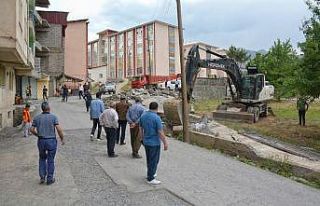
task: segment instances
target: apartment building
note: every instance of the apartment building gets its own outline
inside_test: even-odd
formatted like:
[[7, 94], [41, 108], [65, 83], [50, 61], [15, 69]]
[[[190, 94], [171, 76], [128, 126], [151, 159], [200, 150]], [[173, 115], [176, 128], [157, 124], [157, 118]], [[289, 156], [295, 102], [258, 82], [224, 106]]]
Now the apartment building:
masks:
[[66, 75], [86, 81], [87, 79], [87, 64], [88, 58], [87, 59], [88, 50], [87, 52], [88, 38], [88, 23], [89, 25], [88, 19], [80, 19], [78, 20], [68, 21], [67, 24], [65, 39], [65, 58], [64, 71]]
[[[195, 42], [191, 43], [188, 43], [184, 45], [184, 55], [186, 60], [189, 51], [194, 45], [198, 45], [202, 48], [204, 49], [208, 49], [222, 55], [226, 55], [226, 50], [209, 44], [202, 42]], [[201, 70], [198, 74], [198, 77], [207, 78], [220, 78], [227, 77], [227, 75], [226, 73], [222, 71], [209, 69], [205, 68], [201, 68]], [[203, 59], [212, 59], [219, 58], [211, 54], [207, 53], [203, 50], [201, 50], [199, 51], [200, 55], [200, 58]]]
[[22, 95], [22, 78], [26, 77], [35, 78], [39, 77], [38, 73], [35, 69], [35, 45], [33, 41], [34, 39], [34, 29], [38, 20], [36, 15], [35, 6], [49, 7], [49, 0], [1, 0], [0, 13], [0, 91], [0, 129], [13, 125], [13, 114], [15, 109], [14, 105], [15, 101], [15, 94]]
[[36, 28], [36, 39], [44, 48], [40, 64], [43, 74], [48, 75], [49, 81], [49, 96], [53, 96], [58, 85], [58, 80], [62, 77], [64, 73], [65, 41], [65, 32], [67, 25], [67, 20], [68, 12], [54, 11], [38, 11], [38, 12], [42, 19], [46, 20], [50, 26], [48, 27]]
[[99, 37], [98, 39], [88, 43], [88, 69], [89, 77], [95, 81], [118, 80], [129, 78], [140, 78], [153, 77], [154, 80], [161, 78], [165, 79], [174, 78], [180, 73], [178, 37], [178, 30], [176, 26], [160, 21], [152, 21], [121, 31], [116, 31], [108, 29], [98, 33]]

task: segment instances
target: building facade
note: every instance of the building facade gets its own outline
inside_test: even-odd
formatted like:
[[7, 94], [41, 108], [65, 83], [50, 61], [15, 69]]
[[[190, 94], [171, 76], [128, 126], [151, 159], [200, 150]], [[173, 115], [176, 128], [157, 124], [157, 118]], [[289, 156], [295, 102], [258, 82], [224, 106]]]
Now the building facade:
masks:
[[170, 78], [175, 78], [180, 72], [178, 38], [178, 31], [177, 27], [160, 21], [154, 21], [136, 26], [123, 31], [106, 30], [98, 33], [99, 39], [88, 43], [88, 68], [89, 76], [93, 79], [104, 70], [105, 76], [104, 81], [111, 80], [119, 80], [127, 78], [143, 77], [148, 76]]
[[58, 85], [58, 80], [62, 77], [64, 73], [64, 69], [65, 41], [65, 32], [67, 25], [67, 20], [68, 12], [50, 11], [38, 11], [42, 19], [46, 20], [50, 25], [49, 27], [36, 28], [36, 37], [37, 41], [41, 44], [43, 48], [46, 48], [48, 52], [43, 52], [45, 53], [41, 59], [40, 64], [43, 74], [49, 76], [49, 96], [53, 96]]
[[[217, 53], [222, 55], [226, 55], [226, 50], [223, 49], [206, 43], [200, 42], [196, 42], [192, 43], [188, 43], [184, 45], [184, 55], [186, 60], [189, 50], [195, 45], [199, 45], [201, 48], [210, 50]], [[198, 77], [203, 78], [222, 78], [227, 77], [226, 73], [222, 71], [209, 69], [205, 68], [201, 68], [200, 72], [198, 73]], [[199, 51], [200, 55], [200, 58], [203, 59], [212, 59], [219, 58], [211, 54], [207, 53], [203, 50], [201, 50]]]
[[87, 49], [88, 41], [88, 19], [79, 19], [81, 20], [68, 21], [67, 24], [65, 39], [65, 58], [64, 71], [67, 75], [81, 79], [85, 81], [87, 80], [87, 65], [88, 59], [87, 55], [88, 53]]
[[13, 125], [13, 119], [15, 99], [15, 94], [22, 96], [22, 78], [39, 78], [39, 72], [35, 70], [35, 58], [34, 29], [39, 20], [36, 15], [35, 6], [49, 7], [49, 0], [2, 0], [0, 10], [0, 91], [0, 129]]

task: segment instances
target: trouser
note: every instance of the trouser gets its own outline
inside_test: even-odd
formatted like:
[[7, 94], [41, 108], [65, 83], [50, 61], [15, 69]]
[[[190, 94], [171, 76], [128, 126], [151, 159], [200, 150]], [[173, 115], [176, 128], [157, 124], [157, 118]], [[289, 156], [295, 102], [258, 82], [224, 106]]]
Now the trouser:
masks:
[[116, 128], [114, 128], [104, 127], [106, 133], [107, 145], [107, 150], [108, 156], [112, 156], [116, 153], [114, 151], [116, 139], [117, 132]]
[[[117, 135], [116, 142], [119, 143], [119, 139], [120, 139], [120, 143], [124, 143], [125, 141], [125, 135], [127, 123], [127, 120], [118, 120], [119, 126], [117, 130]], [[121, 139], [120, 136], [120, 131], [121, 133]]]
[[100, 125], [99, 120], [98, 118], [94, 118], [93, 120], [92, 118], [93, 124], [93, 126], [91, 131], [91, 135], [94, 135], [95, 131], [98, 125], [98, 131], [97, 138], [100, 139], [101, 135], [102, 126]]
[[24, 137], [28, 137], [30, 132], [31, 124], [30, 122], [24, 122], [23, 125], [24, 123], [23, 130]]
[[43, 99], [44, 101], [48, 100], [48, 97], [46, 93], [43, 94]]
[[305, 126], [305, 117], [306, 111], [304, 110], [299, 110], [299, 125], [301, 125]]
[[63, 94], [63, 99], [61, 100], [67, 102], [68, 100], [68, 94]]
[[139, 126], [135, 126], [134, 128], [130, 128], [131, 143], [132, 149], [132, 153], [133, 155], [137, 155], [141, 146], [141, 140], [139, 136]]
[[155, 173], [156, 175], [157, 167], [159, 162], [160, 156], [160, 145], [156, 146], [151, 146], [145, 145], [144, 144], [146, 153], [147, 167], [147, 179], [148, 181], [152, 181], [154, 178]]
[[82, 96], [83, 99], [83, 91], [79, 91], [79, 98], [80, 100]]
[[53, 180], [54, 171], [55, 169], [54, 160], [57, 148], [57, 141], [55, 138], [47, 139], [43, 138], [39, 138], [38, 141], [39, 159], [39, 174], [40, 178], [44, 179], [47, 175], [47, 182], [49, 182]]

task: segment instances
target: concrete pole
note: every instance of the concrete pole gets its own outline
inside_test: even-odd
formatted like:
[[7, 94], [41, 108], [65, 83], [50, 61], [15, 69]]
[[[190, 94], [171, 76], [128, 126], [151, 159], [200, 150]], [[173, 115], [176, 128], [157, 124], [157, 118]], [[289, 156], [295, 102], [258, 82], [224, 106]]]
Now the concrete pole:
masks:
[[182, 85], [182, 111], [183, 131], [183, 138], [185, 142], [190, 143], [189, 128], [189, 105], [187, 99], [187, 92], [186, 73], [184, 63], [184, 45], [183, 32], [182, 19], [181, 8], [181, 4], [180, 0], [176, 0], [177, 6], [177, 17], [178, 21], [179, 39], [180, 62], [181, 71]]

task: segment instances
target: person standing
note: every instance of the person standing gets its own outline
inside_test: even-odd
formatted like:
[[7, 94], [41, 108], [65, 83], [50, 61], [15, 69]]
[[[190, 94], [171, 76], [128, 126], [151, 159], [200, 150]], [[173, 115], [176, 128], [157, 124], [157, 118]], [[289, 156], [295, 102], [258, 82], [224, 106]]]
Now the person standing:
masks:
[[64, 84], [62, 88], [62, 90], [63, 100], [61, 100], [67, 102], [68, 100], [68, 89], [66, 85]]
[[309, 105], [305, 99], [306, 98], [300, 97], [299, 97], [297, 101], [297, 106], [299, 118], [299, 125], [301, 125], [305, 126], [305, 117], [307, 110], [308, 112], [309, 106]]
[[[129, 108], [129, 105], [126, 100], [126, 97], [122, 96], [120, 98], [120, 103], [119, 101], [116, 105], [116, 110], [119, 116], [119, 121], [118, 119], [119, 126], [117, 130], [117, 134], [116, 143], [119, 144], [119, 138], [120, 140], [120, 145], [124, 145], [126, 144], [125, 139], [125, 135], [127, 123], [126, 115]], [[121, 133], [121, 139], [120, 136], [120, 131]]]
[[106, 134], [107, 142], [107, 152], [109, 157], [116, 157], [119, 155], [116, 155], [114, 151], [116, 139], [118, 124], [118, 115], [115, 109], [116, 105], [113, 101], [111, 104], [110, 102], [110, 107], [103, 112], [100, 116], [99, 118], [100, 126], [101, 124], [104, 128]]
[[31, 121], [30, 108], [30, 104], [27, 103], [25, 106], [25, 107], [23, 111], [23, 131], [24, 137], [28, 137], [30, 133], [31, 123], [32, 119]]
[[89, 88], [89, 86], [87, 82], [86, 82], [83, 87], [84, 89], [84, 94], [86, 94], [88, 92]]
[[158, 104], [155, 102], [151, 102], [149, 106], [149, 111], [146, 111], [141, 117], [139, 123], [141, 130], [144, 147], [145, 147], [147, 164], [147, 182], [150, 184], [156, 185], [161, 183], [159, 180], [155, 179], [158, 163], [159, 163], [161, 142], [162, 141], [164, 145], [164, 150], [168, 150], [168, 142], [166, 137], [164, 133], [161, 118], [157, 115], [158, 109]]
[[90, 104], [91, 106], [92, 97], [89, 89], [84, 95], [83, 97], [85, 101], [87, 112], [89, 112]]
[[58, 120], [56, 116], [50, 113], [50, 107], [48, 102], [43, 102], [41, 106], [43, 112], [35, 117], [33, 121], [31, 131], [34, 135], [38, 137], [38, 141], [37, 144], [39, 152], [39, 170], [40, 182], [41, 184], [45, 183], [45, 179], [47, 181], [47, 185], [53, 184], [55, 182], [54, 173], [55, 168], [54, 159], [56, 154], [57, 148], [57, 144], [56, 131], [57, 131], [61, 140], [62, 145], [64, 145], [64, 137], [62, 129], [59, 124]]
[[99, 118], [102, 113], [103, 113], [104, 109], [104, 104], [102, 100], [100, 99], [101, 97], [101, 93], [97, 92], [99, 93], [96, 93], [96, 99], [91, 101], [90, 108], [90, 118], [93, 122], [93, 124], [90, 136], [90, 140], [93, 141], [94, 134], [97, 127], [98, 127], [98, 129], [97, 140], [100, 141], [101, 139], [101, 130], [102, 128], [99, 122]]
[[27, 100], [30, 100], [31, 96], [31, 86], [27, 85], [26, 88], [26, 90], [25, 91]]
[[43, 91], [43, 100], [46, 101], [48, 100], [48, 94], [47, 96], [48, 90], [48, 88], [47, 90], [46, 85], [44, 85], [43, 89], [42, 93]]
[[84, 98], [84, 93], [83, 95], [84, 89], [84, 88], [82, 84], [80, 84], [79, 87], [79, 99], [81, 99], [81, 97]]
[[139, 125], [138, 125], [140, 117], [144, 113], [145, 109], [141, 103], [142, 101], [140, 97], [136, 97], [135, 102], [128, 110], [126, 117], [130, 127], [131, 144], [132, 150], [132, 157], [135, 158], [141, 158], [141, 157], [138, 152], [141, 146], [141, 139], [139, 136]]

